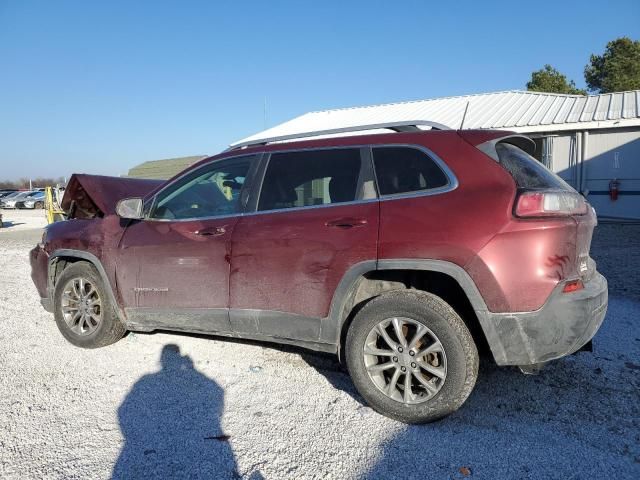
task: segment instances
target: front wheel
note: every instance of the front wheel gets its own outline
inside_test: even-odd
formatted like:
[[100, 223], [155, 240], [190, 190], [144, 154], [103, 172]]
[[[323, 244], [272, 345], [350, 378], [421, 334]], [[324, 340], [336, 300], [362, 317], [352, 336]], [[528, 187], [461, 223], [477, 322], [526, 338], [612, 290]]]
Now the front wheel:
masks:
[[465, 401], [474, 387], [478, 373], [478, 352], [469, 330], [454, 310], [440, 298], [429, 293], [412, 290], [400, 290], [383, 294], [373, 299], [358, 312], [348, 331], [345, 345], [347, 366], [358, 391], [377, 412], [405, 423], [425, 423], [439, 419], [457, 410]]
[[122, 338], [126, 331], [124, 326], [120, 321], [108, 296], [102, 279], [93, 265], [85, 262], [77, 262], [65, 269], [57, 280], [54, 292], [54, 314], [57, 325], [61, 333], [70, 343], [83, 348], [97, 348], [111, 344]]

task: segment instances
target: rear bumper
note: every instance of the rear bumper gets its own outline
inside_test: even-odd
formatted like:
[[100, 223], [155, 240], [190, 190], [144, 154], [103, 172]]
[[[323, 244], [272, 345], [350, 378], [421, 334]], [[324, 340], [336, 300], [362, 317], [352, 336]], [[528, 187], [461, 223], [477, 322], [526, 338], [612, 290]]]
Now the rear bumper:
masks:
[[572, 293], [562, 293], [561, 289], [556, 289], [542, 308], [533, 312], [517, 313], [489, 314], [490, 331], [487, 339], [498, 365], [528, 365], [541, 364], [576, 352], [591, 340], [604, 320], [608, 304], [608, 288], [606, 279], [600, 274], [596, 272], [593, 278], [584, 285], [585, 289]]

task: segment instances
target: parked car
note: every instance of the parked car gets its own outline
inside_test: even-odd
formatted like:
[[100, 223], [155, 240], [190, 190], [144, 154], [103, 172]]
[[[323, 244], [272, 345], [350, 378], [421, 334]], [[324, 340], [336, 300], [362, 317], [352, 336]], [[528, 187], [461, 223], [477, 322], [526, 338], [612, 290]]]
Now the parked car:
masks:
[[4, 190], [0, 190], [0, 199], [9, 195], [17, 192], [16, 190], [8, 189]]
[[24, 209], [39, 209], [44, 208], [45, 198], [45, 193], [42, 191], [37, 191], [31, 194], [20, 200], [15, 203], [15, 208]]
[[581, 349], [595, 334], [604, 319], [608, 301], [607, 283], [588, 254], [597, 215], [581, 195], [531, 156], [534, 147], [528, 138], [507, 132], [477, 130], [411, 132], [251, 145], [202, 160], [167, 182], [82, 175], [72, 176], [62, 203], [70, 220], [49, 225], [40, 244], [31, 251], [32, 277], [46, 309], [52, 312], [63, 336], [75, 346], [94, 348], [112, 344], [129, 331], [174, 330], [262, 340], [336, 353], [344, 361], [359, 393], [377, 411], [407, 423], [427, 422], [446, 416], [460, 407], [472, 391], [478, 375], [479, 349], [486, 345], [498, 366], [518, 365], [526, 372]]
[[16, 208], [16, 203], [23, 200], [35, 192], [31, 191], [19, 191], [21, 192], [16, 192], [0, 199], [0, 208], [7, 209], [12, 209]]

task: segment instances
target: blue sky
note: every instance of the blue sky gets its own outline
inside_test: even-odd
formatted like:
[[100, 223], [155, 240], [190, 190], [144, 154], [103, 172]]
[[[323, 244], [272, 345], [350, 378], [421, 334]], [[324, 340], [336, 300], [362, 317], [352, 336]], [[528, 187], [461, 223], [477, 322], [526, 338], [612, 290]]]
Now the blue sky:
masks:
[[77, 172], [119, 175], [141, 161], [178, 156], [217, 153], [229, 143], [264, 128], [263, 105], [267, 97], [267, 127], [312, 110], [511, 89], [523, 89], [532, 71], [549, 62], [584, 87], [583, 70], [591, 53], [602, 52], [608, 40], [625, 35], [640, 39], [640, 1], [481, 2], [355, 1], [290, 2], [140, 1], [58, 1], [0, 0], [0, 179], [71, 174]]

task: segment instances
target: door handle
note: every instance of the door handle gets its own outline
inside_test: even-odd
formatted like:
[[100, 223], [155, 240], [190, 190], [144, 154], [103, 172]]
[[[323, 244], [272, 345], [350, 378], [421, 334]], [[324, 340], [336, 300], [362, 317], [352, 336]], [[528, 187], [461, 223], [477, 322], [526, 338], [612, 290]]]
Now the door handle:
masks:
[[363, 218], [357, 218], [345, 217], [325, 222], [326, 227], [335, 227], [344, 229], [348, 229], [356, 227], [361, 227], [367, 225], [367, 220]]
[[226, 232], [226, 228], [224, 227], [216, 227], [212, 228], [199, 230], [192, 232], [196, 235], [203, 236], [220, 236], [225, 234]]

